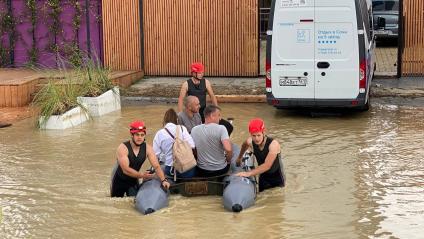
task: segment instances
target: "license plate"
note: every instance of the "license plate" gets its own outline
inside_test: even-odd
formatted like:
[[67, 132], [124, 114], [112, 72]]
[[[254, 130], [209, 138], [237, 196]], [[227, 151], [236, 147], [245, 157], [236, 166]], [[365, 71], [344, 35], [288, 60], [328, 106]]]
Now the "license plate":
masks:
[[307, 79], [280, 79], [279, 82], [280, 86], [306, 86], [307, 82]]

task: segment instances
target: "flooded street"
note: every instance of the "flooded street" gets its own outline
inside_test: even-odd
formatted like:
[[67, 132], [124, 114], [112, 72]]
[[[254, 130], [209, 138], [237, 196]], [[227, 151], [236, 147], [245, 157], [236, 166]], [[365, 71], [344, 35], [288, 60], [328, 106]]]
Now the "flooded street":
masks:
[[171, 195], [169, 207], [146, 217], [135, 211], [132, 198], [114, 199], [109, 198], [109, 185], [111, 170], [115, 161], [115, 151], [119, 143], [129, 138], [128, 125], [134, 118], [146, 121], [148, 132], [147, 141], [151, 143], [156, 132], [161, 126], [163, 113], [170, 105], [128, 106], [119, 113], [113, 113], [66, 131], [40, 131], [34, 128], [34, 118], [15, 123], [13, 127], [0, 130], [0, 238], [84, 238], [88, 237], [105, 238], [132, 237], [151, 238], [420, 238], [424, 231], [424, 106], [400, 105], [382, 101], [374, 101], [370, 112], [355, 114], [315, 117], [278, 110], [263, 104], [222, 104], [224, 117], [235, 117], [235, 129], [231, 139], [239, 145], [248, 135], [247, 124], [251, 118], [259, 116], [265, 119], [268, 135], [278, 139], [282, 146], [287, 179], [287, 188], [269, 190], [259, 194], [255, 206], [239, 214], [224, 211], [221, 197], [201, 197], [189, 198]]

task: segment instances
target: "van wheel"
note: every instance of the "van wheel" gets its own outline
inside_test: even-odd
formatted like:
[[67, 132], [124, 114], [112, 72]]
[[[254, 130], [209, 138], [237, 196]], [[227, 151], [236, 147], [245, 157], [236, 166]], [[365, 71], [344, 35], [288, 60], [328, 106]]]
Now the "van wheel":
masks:
[[370, 99], [368, 99], [367, 103], [363, 106], [359, 107], [358, 110], [362, 112], [368, 111], [370, 108]]

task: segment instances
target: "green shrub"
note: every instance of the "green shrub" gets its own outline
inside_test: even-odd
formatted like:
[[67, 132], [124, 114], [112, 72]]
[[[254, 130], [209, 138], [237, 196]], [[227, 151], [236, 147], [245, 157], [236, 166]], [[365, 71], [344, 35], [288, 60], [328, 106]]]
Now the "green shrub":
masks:
[[77, 97], [81, 96], [90, 97], [97, 97], [114, 87], [110, 78], [110, 70], [105, 68], [100, 63], [90, 59], [86, 59], [81, 67], [72, 66], [73, 69], [68, 70], [65, 63], [61, 60], [61, 66], [58, 72], [54, 73], [50, 72], [49, 80], [34, 97], [33, 104], [39, 107], [40, 111], [39, 116], [44, 116], [38, 125], [39, 127], [46, 123], [51, 116], [56, 115], [60, 115], [73, 108], [79, 106], [86, 111], [86, 109], [77, 101]]
[[40, 122], [37, 121], [39, 127], [45, 124], [51, 116], [56, 115], [60, 115], [71, 109], [75, 107], [80, 106], [84, 109], [77, 101], [77, 97], [82, 95], [83, 90], [80, 84], [76, 84], [68, 75], [62, 80], [58, 80], [51, 77], [47, 84], [44, 85], [35, 96], [33, 102], [34, 105], [38, 106], [40, 111], [39, 116], [44, 116]]
[[96, 97], [101, 95], [109, 90], [113, 89], [114, 86], [110, 77], [110, 70], [104, 67], [97, 61], [91, 60], [93, 59], [89, 59], [85, 61], [85, 65], [77, 70], [79, 71], [78, 75], [82, 76], [82, 86], [84, 90], [83, 96], [90, 97]]

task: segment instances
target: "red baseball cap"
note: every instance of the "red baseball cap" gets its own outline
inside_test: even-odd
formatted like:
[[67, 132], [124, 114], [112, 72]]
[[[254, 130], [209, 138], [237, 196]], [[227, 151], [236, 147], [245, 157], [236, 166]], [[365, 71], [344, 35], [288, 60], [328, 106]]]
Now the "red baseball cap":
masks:
[[264, 121], [263, 120], [259, 118], [254, 118], [256, 119], [252, 119], [249, 123], [249, 133], [254, 134], [252, 133], [263, 132], [265, 129]]
[[191, 72], [199, 73], [203, 73], [204, 71], [204, 65], [201, 63], [199, 62], [195, 62], [191, 64]]
[[133, 121], [130, 125], [130, 133], [133, 133], [142, 132], [146, 133], [146, 129], [147, 130], [143, 121]]

